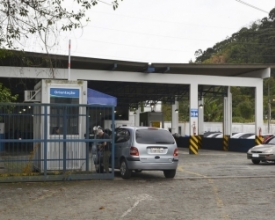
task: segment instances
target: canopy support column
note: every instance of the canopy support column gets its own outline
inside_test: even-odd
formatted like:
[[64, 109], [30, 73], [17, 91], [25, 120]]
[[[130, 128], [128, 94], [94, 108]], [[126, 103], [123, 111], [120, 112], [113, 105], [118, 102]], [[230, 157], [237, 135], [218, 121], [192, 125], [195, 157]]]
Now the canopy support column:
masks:
[[230, 87], [228, 87], [227, 92], [227, 97], [224, 97], [224, 109], [223, 126], [223, 135], [230, 136], [232, 135], [232, 95], [230, 89]]
[[199, 135], [204, 135], [204, 100], [202, 96], [199, 101], [199, 110], [198, 108], [199, 112], [198, 115], [199, 125], [198, 130], [199, 128]]
[[263, 83], [261, 80], [255, 88], [255, 134], [260, 136], [259, 133], [261, 133], [263, 128]]
[[177, 99], [175, 97], [175, 104], [172, 105], [172, 113], [171, 128], [171, 133], [173, 134], [178, 133], [178, 117], [179, 107]]
[[140, 117], [141, 107], [139, 107], [135, 110], [134, 121], [134, 125], [136, 126], [140, 126]]
[[190, 135], [197, 135], [198, 133], [198, 84], [196, 83], [191, 83], [190, 86], [190, 110], [189, 125], [189, 129]]

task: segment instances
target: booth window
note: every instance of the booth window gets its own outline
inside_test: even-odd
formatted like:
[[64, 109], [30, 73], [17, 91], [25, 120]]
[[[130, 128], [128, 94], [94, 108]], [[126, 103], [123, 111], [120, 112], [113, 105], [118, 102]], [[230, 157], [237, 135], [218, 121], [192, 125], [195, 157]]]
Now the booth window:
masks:
[[[77, 106], [66, 106], [66, 107], [61, 105], [57, 106], [51, 105], [50, 110], [50, 131], [52, 131], [56, 128], [58, 127], [59, 129], [60, 134], [64, 134], [64, 120], [66, 120], [66, 128], [65, 130], [66, 134], [79, 134], [79, 107]], [[50, 97], [50, 103], [53, 104], [73, 104], [78, 105], [79, 103], [79, 98]]]

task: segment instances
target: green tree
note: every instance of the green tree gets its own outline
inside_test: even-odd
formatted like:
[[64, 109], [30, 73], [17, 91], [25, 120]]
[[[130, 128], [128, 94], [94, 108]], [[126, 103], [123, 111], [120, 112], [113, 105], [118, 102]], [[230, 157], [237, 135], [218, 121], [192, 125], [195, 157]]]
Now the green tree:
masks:
[[190, 113], [189, 105], [189, 101], [187, 100], [183, 101], [179, 101], [179, 121], [184, 122], [189, 121], [189, 113], [190, 115], [189, 111]]
[[18, 96], [16, 93], [16, 95], [12, 95], [10, 89], [5, 87], [4, 87], [2, 83], [0, 83], [0, 103], [6, 103], [15, 102], [17, 100]]
[[217, 97], [204, 97], [204, 121], [207, 122], [212, 122], [210, 121], [218, 122], [222, 121], [223, 117], [223, 100], [221, 97], [215, 98]]
[[275, 8], [270, 11], [269, 16], [270, 17], [266, 17], [259, 21], [255, 21], [250, 27], [245, 27], [241, 28], [238, 32], [232, 34], [232, 36], [222, 41], [215, 44], [212, 48], [210, 47], [203, 51], [199, 48], [195, 53], [196, 59], [195, 63], [230, 63], [234, 64], [263, 63], [275, 63], [275, 46], [274, 42], [275, 38]]
[[[66, 31], [82, 27], [84, 23], [88, 22], [87, 11], [100, 2], [99, 0], [77, 0], [73, 1], [55, 0], [47, 1], [49, 0], [19, 0], [21, 1], [13, 0], [0, 0], [0, 48], [14, 48], [14, 41], [24, 38], [28, 38], [30, 34], [40, 33], [40, 34], [49, 32], [53, 27]], [[113, 0], [112, 5], [113, 9], [118, 8], [118, 0]], [[72, 9], [68, 9], [68, 5], [71, 5], [74, 1], [76, 5], [72, 5]], [[44, 39], [46, 44], [47, 37], [46, 34]]]
[[[212, 48], [208, 48], [204, 51], [198, 49], [195, 53], [196, 59], [195, 63], [210, 64], [223, 64], [227, 63], [234, 64], [268, 64], [275, 63], [275, 8], [270, 11], [269, 16], [253, 23], [248, 27], [243, 27], [237, 32], [232, 34], [232, 36], [222, 41], [215, 44]], [[255, 93], [254, 88], [231, 87], [232, 97], [232, 107], [233, 113], [232, 118], [233, 122], [253, 121], [254, 120], [253, 116], [255, 111]], [[268, 94], [270, 94], [271, 106], [274, 106], [273, 102], [273, 94], [275, 94], [275, 70], [271, 68], [271, 78], [267, 79], [264, 79], [264, 104], [264, 115], [268, 114]], [[272, 118], [275, 118], [275, 110], [270, 109]]]
[[172, 109], [171, 104], [162, 103], [162, 109], [164, 120], [165, 121], [171, 121], [172, 117]]
[[251, 119], [254, 113], [254, 111], [252, 110], [254, 110], [251, 102], [247, 100], [248, 101], [246, 101], [239, 103], [239, 105], [238, 106], [241, 117], [247, 120], [247, 119]]
[[[189, 101], [187, 100], [183, 100], [185, 101], [179, 101], [178, 104], [178, 118], [180, 122], [184, 122], [189, 121]], [[171, 121], [172, 119], [172, 108], [171, 103], [165, 104], [167, 103], [162, 103], [162, 110], [164, 118], [164, 121]]]
[[[53, 47], [56, 42], [52, 42], [53, 38], [59, 36], [61, 31], [70, 31], [73, 29], [82, 28], [89, 22], [88, 11], [94, 6], [101, 2], [100, 0], [76, 0], [72, 1], [58, 0], [19, 0], [21, 1], [13, 0], [0, 0], [0, 62], [3, 63], [7, 62], [7, 57], [9, 57], [8, 61], [13, 60], [16, 62], [23, 63], [28, 66], [45, 66], [49, 67], [51, 76], [55, 79], [55, 72], [54, 67], [59, 64], [54, 62], [53, 58], [49, 56], [41, 59], [32, 59], [24, 54], [23, 51], [19, 51], [17, 45], [21, 44], [25, 40], [31, 37], [31, 35], [36, 35], [40, 40], [44, 51], [49, 55], [49, 47]], [[118, 7], [118, 0], [113, 0], [111, 4], [114, 10]], [[9, 54], [8, 49], [18, 49], [13, 54]]]

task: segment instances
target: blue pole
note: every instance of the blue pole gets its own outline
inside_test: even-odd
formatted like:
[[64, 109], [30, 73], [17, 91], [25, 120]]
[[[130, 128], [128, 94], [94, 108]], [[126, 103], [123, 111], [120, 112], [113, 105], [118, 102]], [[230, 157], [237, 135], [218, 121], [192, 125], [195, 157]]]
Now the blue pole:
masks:
[[63, 120], [63, 172], [67, 171], [66, 170], [66, 142], [65, 138], [66, 140], [67, 128], [67, 120], [66, 122], [67, 114], [67, 107], [66, 105], [64, 109]]
[[115, 117], [114, 111], [115, 109], [113, 105], [112, 108], [112, 154], [111, 152], [112, 156], [111, 158], [112, 160], [112, 178], [114, 178], [114, 167], [115, 151], [115, 140], [114, 142], [115, 138], [115, 119], [114, 115]]
[[47, 127], [48, 116], [47, 111], [48, 107], [46, 104], [44, 107], [44, 178], [47, 174], [47, 142], [48, 144], [47, 139], [48, 139], [47, 137], [48, 125]]
[[88, 173], [89, 169], [89, 146], [90, 142], [88, 142], [90, 136], [89, 131], [89, 107], [86, 107], [86, 142], [87, 140], [86, 145], [86, 170]]

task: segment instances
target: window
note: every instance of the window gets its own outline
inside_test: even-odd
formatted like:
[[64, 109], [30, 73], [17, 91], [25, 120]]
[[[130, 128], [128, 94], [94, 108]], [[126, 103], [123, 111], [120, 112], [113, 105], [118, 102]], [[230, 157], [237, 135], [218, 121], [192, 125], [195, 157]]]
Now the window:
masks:
[[275, 137], [274, 137], [270, 139], [265, 143], [270, 144], [275, 144]]
[[130, 138], [130, 134], [128, 130], [124, 129], [120, 129], [116, 131], [115, 142], [116, 143], [120, 143], [128, 141]]
[[137, 143], [148, 144], [174, 144], [174, 139], [172, 135], [169, 131], [160, 129], [154, 129], [148, 128], [150, 129], [137, 129], [136, 132], [136, 141]]
[[[63, 135], [64, 128], [68, 135], [69, 134], [78, 134], [79, 132], [79, 107], [77, 106], [61, 106], [63, 105], [55, 106], [54, 105], [50, 107], [50, 131], [52, 132], [54, 129], [59, 128], [59, 133]], [[50, 91], [50, 103], [53, 104], [73, 104], [78, 105], [79, 103], [79, 90], [77, 89], [59, 89], [51, 88]], [[66, 124], [66, 130], [64, 127], [65, 122]]]

